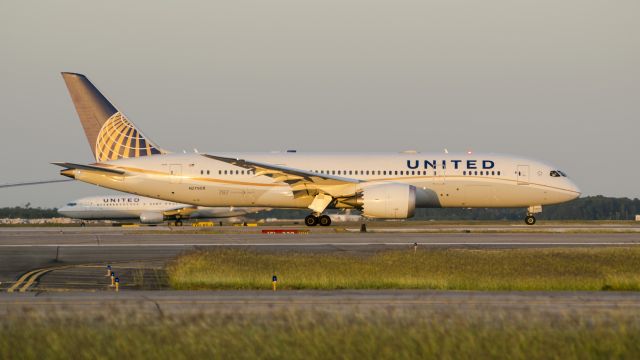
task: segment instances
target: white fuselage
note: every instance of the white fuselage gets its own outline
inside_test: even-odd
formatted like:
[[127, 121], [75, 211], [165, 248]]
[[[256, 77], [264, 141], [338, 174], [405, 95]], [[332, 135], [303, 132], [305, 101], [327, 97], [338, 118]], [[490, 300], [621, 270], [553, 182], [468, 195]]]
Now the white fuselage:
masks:
[[133, 195], [114, 195], [112, 196], [93, 196], [74, 200], [58, 210], [60, 214], [72, 218], [84, 220], [111, 220], [138, 219], [144, 214], [156, 214], [160, 216], [168, 212], [173, 212], [177, 214], [181, 214], [181, 218], [224, 218], [240, 216], [265, 210], [264, 208], [248, 208], [228, 206], [222, 207], [195, 207], [191, 205]]
[[[416, 189], [416, 207], [523, 207], [561, 203], [580, 196], [579, 189], [566, 176], [551, 176], [557, 168], [535, 160], [502, 155], [485, 154], [399, 153], [324, 153], [310, 154], [285, 152], [281, 153], [216, 153], [211, 155], [243, 159], [363, 181], [365, 185], [389, 183], [401, 183], [413, 185]], [[125, 175], [107, 175], [89, 170], [72, 169], [73, 176], [78, 180], [130, 193], [187, 204], [212, 207], [227, 206], [289, 208], [307, 208], [313, 199], [308, 197], [295, 197], [289, 185], [267, 176], [256, 175], [251, 171], [194, 153], [190, 154], [167, 154], [102, 162], [100, 166], [116, 168], [126, 171]]]

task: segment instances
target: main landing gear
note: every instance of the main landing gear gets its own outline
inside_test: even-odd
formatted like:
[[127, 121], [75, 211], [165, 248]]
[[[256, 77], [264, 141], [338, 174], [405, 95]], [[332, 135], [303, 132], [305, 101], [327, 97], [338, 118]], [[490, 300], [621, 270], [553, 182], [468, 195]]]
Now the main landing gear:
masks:
[[314, 226], [318, 225], [323, 226], [327, 226], [331, 225], [331, 218], [327, 215], [315, 216], [317, 215], [311, 214], [306, 217], [305, 218], [305, 224], [308, 226]]
[[536, 219], [535, 216], [531, 215], [527, 215], [525, 218], [525, 223], [528, 225], [534, 225], [536, 223]]

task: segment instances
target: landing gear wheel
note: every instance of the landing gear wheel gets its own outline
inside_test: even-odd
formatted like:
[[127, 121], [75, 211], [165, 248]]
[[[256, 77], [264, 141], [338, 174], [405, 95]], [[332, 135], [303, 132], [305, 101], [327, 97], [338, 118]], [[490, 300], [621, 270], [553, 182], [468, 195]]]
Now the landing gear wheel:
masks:
[[308, 226], [315, 226], [318, 224], [319, 220], [319, 218], [311, 214], [305, 217], [305, 224]]
[[175, 226], [182, 226], [183, 224], [181, 220], [176, 220], [175, 222]]
[[331, 225], [331, 218], [327, 215], [321, 215], [319, 219], [319, 224], [322, 226], [327, 226]]
[[536, 223], [536, 219], [533, 215], [529, 215], [525, 217], [525, 223], [528, 225], [534, 225]]

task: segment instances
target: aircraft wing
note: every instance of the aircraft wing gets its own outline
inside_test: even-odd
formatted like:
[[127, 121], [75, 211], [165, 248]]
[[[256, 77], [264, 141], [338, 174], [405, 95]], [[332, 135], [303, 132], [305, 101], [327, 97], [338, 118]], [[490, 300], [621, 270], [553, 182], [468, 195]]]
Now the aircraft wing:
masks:
[[64, 182], [75, 181], [72, 179], [63, 179], [61, 180], [48, 180], [36, 181], [28, 182], [16, 183], [4, 184], [0, 184], [0, 188], [16, 187], [23, 186], [36, 185], [54, 183]]
[[279, 182], [285, 182], [290, 184], [302, 181], [321, 184], [336, 184], [336, 185], [348, 183], [355, 184], [361, 182], [360, 180], [332, 175], [325, 174], [321, 174], [299, 169], [265, 163], [212, 155], [204, 154], [203, 156], [254, 171], [256, 176], [268, 176]]
[[315, 196], [319, 194], [326, 194], [336, 198], [355, 195], [356, 184], [360, 183], [361, 180], [350, 178], [326, 174], [322, 174], [300, 169], [277, 165], [241, 159], [225, 157], [207, 154], [203, 154], [203, 156], [249, 170], [254, 171], [256, 176], [267, 176], [273, 179], [277, 182], [283, 182], [289, 184], [293, 191], [295, 197], [306, 196]]

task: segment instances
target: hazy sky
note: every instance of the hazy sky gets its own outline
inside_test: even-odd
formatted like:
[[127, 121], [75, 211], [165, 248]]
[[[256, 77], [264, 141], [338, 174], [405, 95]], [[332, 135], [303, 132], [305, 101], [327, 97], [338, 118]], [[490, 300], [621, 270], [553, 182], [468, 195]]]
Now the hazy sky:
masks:
[[[83, 72], [156, 143], [169, 150], [256, 151], [295, 149], [302, 151], [399, 151], [409, 149], [424, 151], [480, 151], [516, 154], [547, 161], [566, 171], [587, 195], [640, 196], [640, 167], [637, 163], [640, 128], [640, 1], [512, 1], [353, 1], [349, 0], [293, 1], [9, 1], [0, 2], [0, 108], [2, 112], [0, 138], [0, 183], [59, 178], [58, 168], [48, 163], [55, 161], [88, 162], [93, 158], [59, 72], [66, 71]], [[55, 207], [75, 198], [110, 191], [79, 182], [0, 190], [0, 206], [26, 204]]]

